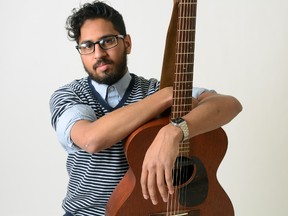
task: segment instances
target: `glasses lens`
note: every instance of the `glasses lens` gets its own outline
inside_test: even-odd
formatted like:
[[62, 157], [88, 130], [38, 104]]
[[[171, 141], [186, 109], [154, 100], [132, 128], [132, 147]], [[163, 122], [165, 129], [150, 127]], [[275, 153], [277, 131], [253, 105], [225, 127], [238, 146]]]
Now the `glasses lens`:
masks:
[[83, 43], [78, 46], [78, 51], [79, 49], [80, 54], [89, 54], [93, 52], [94, 52], [94, 43], [92, 42], [86, 42], [84, 43]]
[[104, 50], [110, 49], [116, 46], [117, 44], [117, 38], [116, 36], [112, 36], [110, 37], [104, 38], [100, 41], [99, 42], [99, 46], [100, 44], [101, 48], [106, 49]]

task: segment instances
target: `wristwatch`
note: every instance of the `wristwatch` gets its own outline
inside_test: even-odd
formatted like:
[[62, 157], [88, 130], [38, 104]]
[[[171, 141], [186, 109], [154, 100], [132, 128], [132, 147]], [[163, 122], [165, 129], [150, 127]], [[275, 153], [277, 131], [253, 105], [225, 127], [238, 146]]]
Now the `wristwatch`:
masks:
[[179, 117], [171, 120], [171, 124], [175, 126], [180, 128], [182, 130], [183, 134], [183, 140], [181, 141], [185, 141], [189, 139], [189, 131], [187, 123], [183, 118]]

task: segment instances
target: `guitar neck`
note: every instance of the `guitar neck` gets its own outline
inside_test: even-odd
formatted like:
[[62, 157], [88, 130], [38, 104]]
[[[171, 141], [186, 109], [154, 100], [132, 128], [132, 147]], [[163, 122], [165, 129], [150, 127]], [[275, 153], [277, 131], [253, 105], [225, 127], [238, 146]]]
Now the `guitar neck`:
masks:
[[174, 77], [173, 90], [173, 102], [171, 112], [171, 118], [175, 118], [187, 114], [192, 108], [192, 96], [193, 82], [194, 60], [195, 40], [196, 18], [197, 4], [197, 0], [178, 0], [178, 14], [177, 31], [176, 42], [175, 65]]

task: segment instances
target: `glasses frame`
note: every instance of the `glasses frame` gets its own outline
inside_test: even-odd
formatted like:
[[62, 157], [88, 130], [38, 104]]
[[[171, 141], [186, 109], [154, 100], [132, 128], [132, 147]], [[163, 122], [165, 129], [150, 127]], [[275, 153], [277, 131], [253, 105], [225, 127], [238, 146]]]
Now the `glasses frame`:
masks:
[[[87, 55], [91, 54], [95, 52], [95, 47], [98, 43], [99, 45], [99, 47], [104, 50], [108, 50], [113, 48], [117, 46], [118, 44], [118, 39], [120, 38], [124, 40], [125, 36], [126, 35], [122, 35], [118, 34], [120, 35], [110, 35], [103, 38], [95, 42], [88, 41], [92, 43], [90, 44], [93, 44], [93, 50], [91, 52], [83, 54], [82, 52], [81, 54], [80, 47], [82, 45], [77, 44], [75, 48], [76, 48], [80, 55]], [[116, 44], [111, 47], [107, 48], [103, 47], [102, 44], [108, 39], [113, 38], [113, 36], [116, 40]]]

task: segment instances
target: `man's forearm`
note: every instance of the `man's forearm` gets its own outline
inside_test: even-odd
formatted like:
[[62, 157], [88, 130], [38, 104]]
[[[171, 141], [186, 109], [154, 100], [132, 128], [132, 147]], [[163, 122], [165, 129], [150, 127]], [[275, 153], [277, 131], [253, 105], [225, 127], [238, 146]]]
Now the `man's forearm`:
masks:
[[109, 147], [128, 136], [132, 132], [140, 126], [163, 112], [172, 105], [172, 89], [168, 88], [159, 91], [148, 97], [140, 101], [118, 109], [112, 112], [93, 122], [86, 121], [82, 121], [76, 122], [71, 131], [71, 138], [75, 144], [89, 152], [93, 153]]

